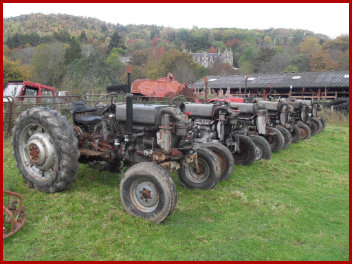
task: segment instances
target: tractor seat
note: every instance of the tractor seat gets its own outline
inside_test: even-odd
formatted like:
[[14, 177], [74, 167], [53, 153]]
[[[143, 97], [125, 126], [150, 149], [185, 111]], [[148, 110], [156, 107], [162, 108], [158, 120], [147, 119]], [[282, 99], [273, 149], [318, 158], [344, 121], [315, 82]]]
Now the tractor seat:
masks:
[[100, 122], [101, 122], [102, 118], [99, 116], [84, 116], [80, 117], [76, 117], [75, 119], [77, 123], [87, 126], [94, 125]]
[[94, 107], [92, 107], [86, 106], [85, 102], [82, 101], [72, 102], [72, 109], [74, 114], [79, 114], [81, 113], [94, 112], [98, 110]]
[[86, 106], [85, 102], [81, 101], [77, 101], [79, 102], [73, 102], [72, 105], [73, 117], [75, 122], [82, 125], [87, 127], [92, 126], [93, 126], [98, 123], [102, 120], [101, 116], [95, 115], [84, 115], [77, 117], [76, 118], [76, 114], [83, 114], [91, 112], [95, 112], [98, 110], [94, 107], [92, 107]]

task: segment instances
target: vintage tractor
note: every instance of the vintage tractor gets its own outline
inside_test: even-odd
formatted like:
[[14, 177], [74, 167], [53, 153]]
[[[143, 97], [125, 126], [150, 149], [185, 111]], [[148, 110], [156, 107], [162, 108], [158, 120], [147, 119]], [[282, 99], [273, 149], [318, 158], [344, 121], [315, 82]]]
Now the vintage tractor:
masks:
[[296, 99], [293, 101], [308, 105], [309, 109], [312, 110], [308, 114], [310, 121], [305, 123], [310, 127], [312, 132], [312, 136], [316, 135], [316, 134], [321, 132], [326, 126], [326, 120], [322, 117], [318, 116], [318, 112], [323, 110], [323, 108], [322, 104], [320, 104], [311, 100], [304, 100]]
[[311, 102], [312, 101], [304, 100], [280, 100], [280, 101], [289, 105], [293, 107], [293, 110], [291, 114], [293, 119], [294, 119], [295, 125], [296, 123], [299, 128], [301, 133], [301, 139], [309, 139], [310, 137], [315, 135], [323, 129], [323, 127], [322, 123], [318, 118], [314, 117], [312, 117], [313, 108]]
[[271, 153], [266, 148], [267, 145], [269, 145], [272, 152], [276, 152], [280, 151], [283, 147], [285, 143], [284, 137], [280, 131], [276, 128], [271, 126], [267, 126], [268, 121], [267, 116], [267, 109], [263, 106], [261, 106], [255, 103], [233, 103], [235, 102], [229, 103], [229, 108], [239, 110], [239, 120], [238, 125], [235, 129], [241, 133], [248, 135], [258, 135], [266, 139], [265, 141], [260, 143], [255, 144], [261, 149], [261, 153], [264, 159], [270, 159]]
[[292, 143], [296, 143], [300, 140], [301, 136], [300, 129], [293, 119], [291, 114], [293, 111], [293, 107], [283, 102], [277, 102], [260, 100], [256, 100], [257, 105], [263, 107], [267, 108], [268, 121], [270, 126], [275, 127], [281, 132], [284, 137], [284, 144], [283, 149], [286, 149]]
[[192, 127], [193, 135], [197, 143], [219, 142], [226, 146], [232, 154], [235, 164], [250, 165], [256, 160], [256, 146], [251, 137], [237, 132], [234, 128], [236, 127], [239, 119], [239, 110], [234, 110], [225, 105], [219, 104], [208, 104], [184, 103], [181, 107], [184, 113], [186, 113], [190, 118], [192, 122]]
[[[195, 145], [189, 130], [189, 118], [178, 108], [165, 105], [153, 105], [133, 104], [133, 94], [126, 94], [126, 103], [115, 102], [114, 98], [115, 94], [108, 94], [98, 98], [94, 107], [86, 106], [85, 102], [75, 102], [72, 106], [73, 126], [68, 124], [65, 118], [55, 111], [48, 108], [36, 107], [23, 112], [16, 121], [12, 141], [15, 159], [24, 179], [33, 187], [44, 192], [55, 192], [64, 190], [75, 180], [80, 162], [103, 161], [111, 165], [112, 169], [118, 170], [122, 163], [129, 167], [122, 177], [120, 184], [120, 197], [125, 210], [132, 215], [144, 218], [157, 223], [163, 222], [171, 215], [175, 208], [177, 200], [176, 187], [168, 172], [178, 170], [180, 178], [186, 186], [195, 188], [210, 189], [216, 185], [225, 169], [222, 167], [224, 159], [219, 159], [219, 151], [211, 151], [214, 147], [204, 147]], [[107, 98], [111, 99], [108, 104], [100, 103]]]

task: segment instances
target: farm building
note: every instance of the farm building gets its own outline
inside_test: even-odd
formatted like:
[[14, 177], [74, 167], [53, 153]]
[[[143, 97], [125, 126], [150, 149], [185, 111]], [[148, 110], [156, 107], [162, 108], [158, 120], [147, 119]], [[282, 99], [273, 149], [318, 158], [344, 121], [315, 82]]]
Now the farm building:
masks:
[[[291, 93], [292, 97], [301, 98], [326, 98], [349, 97], [349, 71], [326, 71], [324, 72], [311, 72], [287, 73], [239, 75], [217, 76], [208, 76], [208, 81], [207, 86], [210, 91], [217, 92], [221, 89], [225, 94], [225, 92], [238, 95], [243, 94], [260, 95], [265, 97], [270, 95], [275, 96], [287, 97]], [[189, 86], [192, 87], [197, 91], [203, 92], [206, 84], [204, 79], [202, 79]]]

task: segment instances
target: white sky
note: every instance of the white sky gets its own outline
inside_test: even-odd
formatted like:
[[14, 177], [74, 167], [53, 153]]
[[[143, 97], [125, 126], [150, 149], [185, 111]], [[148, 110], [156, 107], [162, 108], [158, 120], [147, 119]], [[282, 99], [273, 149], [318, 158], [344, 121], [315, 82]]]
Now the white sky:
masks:
[[175, 28], [191, 28], [194, 26], [207, 28], [224, 27], [231, 27], [249, 29], [286, 28], [299, 29], [304, 29], [327, 35], [334, 38], [340, 35], [349, 33], [349, 6], [345, 3], [325, 3], [309, 4], [305, 3], [277, 4], [238, 3], [226, 4], [180, 4], [153, 4], [129, 3], [125, 4], [121, 3], [102, 3], [98, 4], [88, 3], [60, 3], [37, 4], [31, 3], [3, 3], [3, 14], [4, 18], [18, 16], [23, 14], [38, 13], [49, 14], [56, 13], [67, 14], [88, 17], [94, 17], [103, 21], [115, 24], [118, 23], [123, 25], [132, 24], [151, 24], [167, 26]]

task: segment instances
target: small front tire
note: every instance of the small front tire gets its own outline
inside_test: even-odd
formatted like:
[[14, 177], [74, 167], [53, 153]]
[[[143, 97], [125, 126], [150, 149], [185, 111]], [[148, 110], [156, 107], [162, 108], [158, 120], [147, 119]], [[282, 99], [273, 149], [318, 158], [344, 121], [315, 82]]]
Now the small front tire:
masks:
[[303, 122], [299, 121], [297, 125], [299, 127], [301, 134], [301, 138], [300, 138], [301, 140], [308, 139], [309, 139], [311, 135], [311, 131], [308, 125], [304, 124]]
[[320, 116], [320, 120], [321, 122], [323, 127], [322, 129], [323, 131], [326, 127], [326, 122], [325, 118], [321, 117]]
[[291, 133], [292, 143], [296, 143], [300, 141], [299, 140], [301, 139], [301, 132], [300, 128], [296, 125], [293, 125], [291, 129]]
[[178, 171], [178, 175], [181, 182], [186, 186], [190, 188], [207, 189], [211, 189], [217, 184], [220, 179], [221, 175], [221, 167], [218, 159], [216, 155], [210, 150], [206, 148], [200, 148], [196, 150], [198, 162], [199, 169], [198, 173], [194, 162], [188, 164], [185, 158], [181, 163], [181, 167]]
[[316, 124], [318, 128], [318, 130], [316, 134], [318, 134], [323, 130], [323, 126], [321, 120], [317, 118], [314, 118], [314, 116], [311, 120], [311, 122]]
[[239, 150], [235, 152], [233, 152], [233, 156], [235, 161], [235, 164], [247, 165], [251, 165], [256, 159], [256, 148], [255, 144], [251, 138], [247, 136], [239, 134], [235, 136], [238, 137], [239, 143]]
[[281, 126], [280, 126], [275, 127], [279, 130], [284, 137], [284, 144], [282, 148], [282, 149], [286, 149], [291, 145], [292, 141], [292, 137], [290, 132], [285, 128]]
[[266, 139], [265, 138], [258, 135], [250, 135], [249, 137], [252, 139], [256, 146], [256, 160], [264, 159], [266, 160], [270, 160], [272, 155], [272, 153], [270, 145]]
[[166, 220], [173, 212], [176, 206], [177, 200], [177, 193], [175, 184], [167, 171], [158, 165], [151, 162], [141, 162], [130, 167], [122, 177], [120, 185], [120, 197], [125, 210], [130, 214], [134, 216], [143, 218], [156, 223], [160, 223]]
[[272, 127], [268, 127], [267, 130], [268, 130], [268, 134], [264, 135], [264, 136], [270, 144], [272, 152], [277, 152], [281, 150], [283, 148], [284, 144], [284, 137], [278, 129]]
[[218, 159], [220, 164], [221, 170], [221, 174], [220, 181], [223, 181], [229, 178], [232, 174], [235, 164], [231, 151], [225, 146], [220, 143], [213, 142], [209, 142], [202, 145], [202, 147], [208, 148], [209, 149], [213, 152], [214, 152]]

